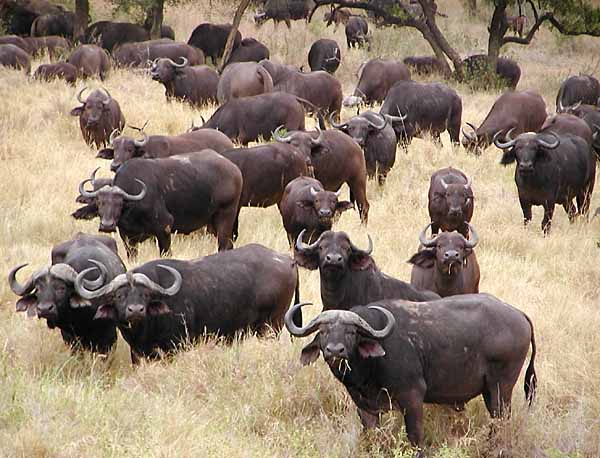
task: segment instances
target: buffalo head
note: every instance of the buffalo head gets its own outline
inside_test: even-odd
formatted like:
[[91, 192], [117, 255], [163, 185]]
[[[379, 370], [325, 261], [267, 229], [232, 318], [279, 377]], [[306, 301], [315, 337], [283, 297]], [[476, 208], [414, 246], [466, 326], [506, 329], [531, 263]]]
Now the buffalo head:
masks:
[[337, 310], [324, 311], [304, 327], [299, 327], [291, 320], [295, 312], [305, 304], [300, 303], [291, 307], [285, 316], [285, 323], [288, 330], [294, 337], [304, 337], [318, 331], [317, 337], [302, 350], [301, 361], [303, 365], [310, 364], [316, 360], [321, 352], [328, 364], [333, 365], [342, 361], [359, 357], [363, 358], [380, 357], [385, 356], [385, 351], [380, 342], [392, 333], [395, 325], [395, 318], [389, 310], [379, 306], [369, 306], [368, 308], [381, 312], [385, 321], [383, 328], [379, 330], [374, 329], [367, 321], [353, 311]]
[[103, 88], [102, 91], [98, 89], [94, 90], [84, 101], [82, 98], [82, 93], [86, 90], [86, 86], [77, 93], [77, 99], [81, 104], [81, 106], [73, 108], [70, 113], [73, 116], [81, 117], [84, 122], [86, 127], [93, 127], [97, 125], [102, 117], [106, 113], [110, 111], [110, 103], [112, 99], [110, 94], [107, 90]]
[[277, 142], [287, 143], [293, 146], [310, 158], [315, 150], [317, 150], [323, 146], [324, 136], [324, 132], [316, 125], [316, 132], [319, 136], [315, 139], [311, 132], [297, 131], [289, 133], [285, 136], [281, 136], [280, 132], [283, 126], [279, 126], [273, 133], [273, 136]]
[[143, 128], [135, 128], [141, 131], [143, 138], [138, 140], [128, 136], [120, 135], [117, 136], [118, 132], [116, 130], [111, 133], [109, 141], [111, 147], [100, 150], [96, 157], [104, 159], [113, 159], [110, 166], [111, 171], [115, 172], [127, 161], [135, 157], [140, 157], [144, 155], [145, 151], [144, 149], [149, 139], [148, 135], [143, 130]]
[[175, 80], [178, 70], [189, 65], [188, 59], [182, 56], [179, 64], [168, 58], [157, 58], [152, 62], [150, 71], [153, 80], [166, 84]]
[[459, 183], [447, 183], [442, 176], [440, 180], [441, 189], [435, 191], [435, 196], [444, 200], [445, 200], [447, 211], [447, 218], [452, 221], [462, 222], [466, 219], [468, 210], [473, 204], [472, 180], [469, 178], [467, 184]]
[[[528, 176], [534, 173], [536, 163], [550, 160], [551, 154], [547, 151], [557, 148], [560, 144], [560, 139], [554, 132], [542, 133], [535, 133], [529, 132], [521, 134], [515, 139], [510, 139], [510, 130], [506, 136], [508, 141], [502, 143], [495, 135], [494, 144], [504, 151], [500, 164], [507, 165], [517, 161], [517, 173], [522, 176]], [[549, 137], [552, 137], [552, 141], [548, 141]]]
[[308, 199], [298, 201], [297, 205], [302, 208], [314, 211], [321, 224], [328, 225], [330, 226], [334, 217], [341, 212], [354, 208], [354, 204], [348, 201], [339, 201], [338, 199], [341, 192], [342, 191], [334, 192], [323, 190], [318, 190], [311, 186], [310, 191], [310, 198]]
[[383, 115], [375, 113], [369, 113], [368, 117], [366, 112], [361, 115], [356, 116], [341, 124], [337, 124], [333, 118], [333, 114], [330, 114], [330, 122], [332, 126], [346, 133], [357, 143], [362, 147], [364, 147], [368, 138], [371, 133], [380, 131], [385, 128], [388, 123], [388, 119]]
[[95, 319], [109, 319], [116, 322], [127, 323], [137, 322], [143, 320], [148, 316], [157, 316], [166, 314], [171, 312], [169, 306], [164, 302], [164, 298], [178, 293], [182, 285], [182, 276], [175, 268], [165, 265], [157, 264], [157, 273], [164, 271], [169, 273], [173, 278], [172, 285], [166, 288], [151, 280], [146, 274], [130, 272], [116, 276], [110, 283], [106, 283], [94, 290], [90, 290], [85, 284], [83, 277], [89, 272], [100, 271], [100, 277], [105, 281], [107, 274], [107, 269], [101, 262], [89, 260], [97, 266], [84, 270], [75, 277], [74, 287], [81, 296], [89, 300], [98, 299], [104, 303], [96, 311]]

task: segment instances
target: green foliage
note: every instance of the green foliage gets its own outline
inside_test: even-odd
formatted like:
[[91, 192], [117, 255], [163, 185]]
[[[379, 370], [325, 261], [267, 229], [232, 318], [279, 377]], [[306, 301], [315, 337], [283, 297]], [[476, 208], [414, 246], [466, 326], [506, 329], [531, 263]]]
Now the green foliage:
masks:
[[[122, 14], [130, 17], [135, 23], [143, 24], [146, 18], [146, 14], [154, 4], [156, 0], [109, 0], [114, 6], [114, 14]], [[165, 4], [175, 5], [185, 3], [185, 0], [165, 0]]]

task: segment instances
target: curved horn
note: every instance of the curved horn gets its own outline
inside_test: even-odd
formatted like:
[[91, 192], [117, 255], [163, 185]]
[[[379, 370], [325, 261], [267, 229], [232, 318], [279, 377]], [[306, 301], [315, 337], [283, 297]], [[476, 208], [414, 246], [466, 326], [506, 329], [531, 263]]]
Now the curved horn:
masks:
[[383, 339], [389, 335], [393, 329], [395, 325], [395, 318], [392, 313], [388, 310], [382, 307], [378, 306], [370, 306], [367, 308], [371, 309], [378, 310], [384, 314], [387, 318], [387, 322], [383, 329], [379, 330], [374, 329], [362, 318], [355, 324], [369, 334], [370, 337], [377, 339]]
[[291, 135], [287, 135], [283, 137], [281, 136], [279, 132], [285, 126], [281, 125], [277, 127], [273, 133], [273, 137], [274, 137], [276, 141], [281, 142], [288, 143], [292, 140], [292, 136]]
[[76, 96], [78, 101], [82, 104], [85, 104], [85, 101], [81, 99], [82, 94], [87, 88], [87, 86], [85, 86], [78, 92], [77, 96]]
[[568, 111], [574, 111], [578, 109], [582, 104], [582, 102], [581, 100], [579, 101], [573, 105], [568, 107], [567, 108]]
[[436, 246], [438, 236], [437, 236], [432, 239], [428, 240], [426, 236], [426, 234], [427, 230], [431, 227], [432, 223], [429, 223], [422, 231], [419, 236], [419, 240], [421, 244], [422, 245], [426, 248], [432, 248]]
[[342, 192], [342, 191], [340, 188], [339, 190], [335, 192], [336, 198], [339, 198]]
[[54, 264], [54, 265], [50, 266], [49, 271], [50, 274], [55, 277], [66, 282], [74, 283], [77, 276], [77, 273], [73, 267], [65, 263]]
[[408, 114], [400, 116], [396, 116], [389, 114], [384, 114], [385, 118], [390, 122], [401, 122], [405, 121], [408, 116]]
[[142, 130], [141, 132], [143, 136], [143, 140], [134, 140], [134, 145], [139, 148], [143, 147], [147, 144], [149, 140], [149, 136]]
[[555, 138], [555, 142], [553, 143], [549, 143], [543, 140], [538, 138], [538, 143], [542, 146], [548, 149], [553, 149], [557, 148], [560, 144], [560, 139], [553, 131], [549, 131], [548, 134], [549, 135], [553, 136]]
[[180, 56], [181, 60], [182, 58], [182, 62], [181, 64], [177, 64], [171, 60], [171, 61], [173, 65], [174, 66], [178, 68], [182, 68], [188, 65], [189, 64], [189, 60], [186, 57]]
[[8, 279], [10, 287], [12, 292], [19, 296], [23, 296], [31, 292], [34, 288], [34, 276], [32, 275], [23, 286], [16, 279], [16, 273], [24, 267], [28, 265], [27, 263], [18, 266], [14, 268], [9, 272]]
[[94, 183], [96, 174], [100, 167], [97, 167], [92, 173], [91, 177], [82, 181], [79, 186], [79, 192], [81, 196], [88, 198], [93, 198], [97, 196], [97, 195], [100, 191], [100, 189], [99, 189], [95, 191], [86, 191], [85, 188], [85, 184], [89, 182]]
[[109, 137], [109, 143], [112, 147], [114, 139], [118, 136], [119, 132], [120, 132], [119, 129], [114, 129], [111, 133]]
[[136, 178], [135, 181], [139, 183], [142, 187], [142, 189], [140, 193], [136, 195], [129, 194], [118, 186], [114, 186], [113, 188], [127, 200], [133, 201], [137, 201], [142, 200], [145, 196], [147, 192], [147, 188], [145, 184], [142, 180]]
[[565, 108], [562, 102], [562, 93], [558, 100], [558, 112], [560, 113], [565, 112]]
[[305, 244], [303, 241], [303, 237], [306, 232], [306, 229], [303, 229], [298, 236], [295, 247], [297, 251], [301, 252], [301, 253], [306, 251], [315, 249], [319, 244], [323, 235], [323, 234], [312, 244]]
[[381, 124], [377, 124], [375, 123], [371, 120], [367, 118], [365, 118], [372, 127], [379, 131], [385, 128], [388, 122], [388, 121], [385, 116], [384, 116], [380, 114], [375, 114], [381, 118], [382, 122]]
[[464, 186], [465, 189], [468, 190], [472, 187], [472, 177], [468, 177], [467, 184], [465, 185]]
[[88, 300], [93, 299], [110, 294], [119, 288], [127, 284], [126, 274], [121, 274], [116, 277], [109, 283], [99, 288], [92, 291], [87, 289], [84, 285], [84, 278], [86, 274], [95, 270], [99, 270], [102, 272], [98, 267], [91, 267], [81, 271], [77, 276], [74, 283], [74, 288], [81, 297]]
[[88, 259], [88, 261], [98, 267], [99, 273], [97, 280], [88, 280], [83, 277], [82, 282], [87, 290], [95, 290], [101, 287], [105, 282], [108, 275], [108, 271], [106, 267], [102, 263], [92, 259]]
[[443, 185], [444, 190], [447, 190], [448, 186], [449, 186], [442, 177], [440, 180], [442, 187]]
[[473, 134], [469, 134], [463, 127], [462, 132], [465, 138], [470, 142], [477, 141], [478, 137], [476, 132], [477, 130], [473, 124], [467, 122], [466, 125], [472, 129], [473, 130]]
[[312, 197], [316, 197], [316, 196], [318, 193], [318, 191], [314, 189], [315, 188], [311, 186], [310, 188], [310, 192]]
[[106, 93], [107, 99], [101, 102], [105, 105], [105, 106], [109, 104], [112, 99], [112, 97], [108, 90], [106, 88], [102, 87], [102, 90]]
[[344, 129], [348, 127], [348, 124], [346, 123], [337, 124], [333, 118], [335, 113], [336, 112], [333, 112], [329, 114], [329, 121], [331, 125], [335, 128], [340, 129]]
[[514, 131], [515, 127], [513, 127], [507, 132], [506, 137], [509, 141], [504, 143], [499, 140], [499, 137], [502, 132], [502, 130], [499, 131], [494, 134], [493, 141], [494, 145], [499, 148], [502, 149], [507, 149], [511, 147], [516, 143], [516, 139], [512, 139], [510, 134]]
[[286, 313], [284, 317], [284, 320], [286, 327], [290, 333], [292, 335], [296, 337], [303, 337], [307, 336], [316, 331], [317, 327], [323, 319], [323, 313], [320, 314], [312, 320], [304, 327], [299, 327], [295, 325], [293, 321], [293, 317], [296, 311], [302, 307], [306, 305], [313, 305], [310, 302], [294, 304]]
[[312, 136], [311, 139], [311, 145], [313, 146], [317, 146], [321, 145], [324, 138], [324, 132], [322, 131], [318, 125], [314, 127], [316, 127], [317, 132], [319, 132], [319, 135], [317, 139], [312, 139]]
[[363, 250], [357, 247], [350, 241], [350, 245], [353, 251], [356, 251], [363, 254], [367, 255], [371, 255], [373, 251], [373, 247], [374, 249], [372, 238], [367, 233], [369, 244], [367, 250]]
[[474, 228], [471, 224], [467, 222], [467, 226], [469, 227], [470, 232], [472, 236], [470, 240], [464, 239], [464, 235], [463, 238], [465, 242], [465, 246], [472, 249], [477, 245], [479, 240], [478, 235]]
[[145, 274], [139, 273], [133, 273], [133, 284], [140, 284], [154, 291], [167, 296], [172, 296], [178, 293], [182, 285], [182, 277], [179, 271], [172, 267], [166, 265], [158, 264], [157, 267], [165, 270], [171, 273], [174, 278], [173, 284], [167, 288], [162, 287], [161, 285], [149, 279]]

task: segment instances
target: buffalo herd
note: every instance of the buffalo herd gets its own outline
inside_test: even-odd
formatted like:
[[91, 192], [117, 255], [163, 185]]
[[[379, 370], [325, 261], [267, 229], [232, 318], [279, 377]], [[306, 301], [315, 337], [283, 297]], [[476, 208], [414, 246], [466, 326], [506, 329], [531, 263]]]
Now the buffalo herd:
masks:
[[[139, 243], [155, 238], [161, 256], [171, 255], [171, 234], [204, 231], [217, 237], [218, 253], [189, 261], [161, 258], [127, 270], [111, 237], [79, 233], [51, 250], [51, 262], [20, 282], [16, 277], [25, 265], [14, 267], [8, 275], [11, 290], [19, 297], [15, 309], [45, 319], [49, 328], [59, 328], [67, 346], [107, 354], [117, 342], [117, 328], [129, 345], [133, 363], [175, 351], [208, 333], [231, 339], [244, 329], [261, 335], [287, 327], [292, 337], [316, 336], [301, 350], [301, 364], [311, 364], [322, 354], [335, 377], [345, 386], [365, 427], [377, 426], [381, 412], [393, 409], [403, 411], [409, 442], [423, 446], [423, 403], [446, 404], [461, 410], [467, 401], [481, 395], [492, 418], [510, 411], [512, 392], [531, 346], [524, 386], [527, 399], [532, 402], [536, 388], [534, 327], [530, 319], [516, 308], [479, 291], [480, 270], [475, 251], [481, 238], [472, 222], [476, 197], [472, 178], [454, 167], [432, 171], [428, 197], [429, 218], [412, 237], [420, 244], [408, 262], [413, 265], [410, 283], [383, 273], [373, 258], [374, 241], [360, 249], [345, 232], [331, 230], [343, 211], [356, 210], [364, 227], [368, 222], [367, 179], [376, 177], [381, 187], [394, 168], [397, 148], [417, 138], [431, 138], [437, 145], [446, 131], [456, 153], [460, 152], [463, 100], [448, 83], [416, 81], [416, 76], [447, 78], [444, 65], [435, 57], [412, 56], [400, 61], [373, 57], [358, 67], [355, 90], [344, 98], [341, 84], [334, 75], [344, 56], [334, 39], [317, 40], [308, 53], [309, 72], [273, 60], [268, 48], [257, 40], [236, 34], [230, 59], [220, 73], [211, 66], [221, 60], [232, 24], [199, 24], [186, 43], [175, 41], [172, 29], [163, 26], [161, 39], [151, 41], [147, 28], [133, 24], [103, 21], [90, 25], [81, 37], [72, 37], [72, 15], [62, 7], [47, 8], [29, 23], [17, 10], [9, 21], [10, 36], [0, 38], [0, 64], [30, 73], [33, 56], [42, 48], [52, 55], [64, 46], [64, 61], [38, 66], [33, 76], [40, 79], [61, 78], [72, 84], [83, 78], [107, 79], [114, 67], [145, 69], [145, 76], [165, 86], [167, 102], [214, 108], [211, 118], [179, 135], [147, 135], [142, 127], [127, 136], [125, 116], [118, 101], [104, 88], [72, 90], [83, 141], [99, 150], [96, 157], [109, 160], [113, 178], [81, 177], [75, 219], [98, 219], [101, 233], [119, 233], [129, 258], [135, 260]], [[532, 205], [544, 207], [543, 233], [550, 231], [555, 204], [563, 205], [570, 221], [588, 216], [600, 144], [600, 83], [591, 75], [571, 76], [561, 84], [556, 101], [556, 115], [548, 117], [546, 104], [538, 92], [516, 89], [522, 72], [516, 62], [501, 57], [495, 70], [507, 88], [478, 127], [468, 122], [462, 130], [462, 145], [467, 153], [478, 155], [493, 144], [502, 151], [501, 165], [515, 164], [515, 181], [525, 224], [532, 220]], [[268, 207], [277, 205], [293, 257], [254, 243], [236, 248], [241, 207]], [[322, 313], [303, 325], [298, 267], [319, 272]], [[348, 48], [372, 44], [367, 18], [339, 8], [326, 14], [325, 22], [345, 25]], [[292, 2], [295, 8], [277, 9], [283, 2], [267, 1], [255, 17], [256, 24], [305, 19], [314, 5], [311, 1]], [[485, 56], [474, 55], [464, 60], [465, 71], [471, 74], [487, 63]], [[342, 119], [342, 106], [358, 108], [357, 115]], [[315, 129], [306, 130], [307, 113], [319, 120]], [[30, 33], [41, 40], [34, 45], [18, 35]], [[349, 187], [349, 200], [340, 197], [343, 183]], [[510, 26], [522, 31], [521, 22]]]

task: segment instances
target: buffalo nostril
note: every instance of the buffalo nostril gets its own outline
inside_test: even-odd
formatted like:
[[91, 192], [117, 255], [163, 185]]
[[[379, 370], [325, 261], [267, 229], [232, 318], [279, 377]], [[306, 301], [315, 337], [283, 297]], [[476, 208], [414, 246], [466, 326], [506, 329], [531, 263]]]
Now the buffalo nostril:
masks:
[[328, 344], [326, 347], [327, 352], [332, 355], [337, 356], [339, 356], [343, 354], [345, 350], [345, 348], [343, 344], [339, 343], [340, 344]]

